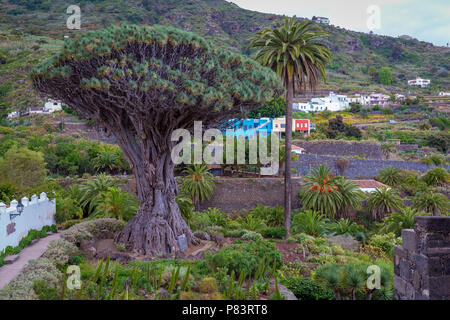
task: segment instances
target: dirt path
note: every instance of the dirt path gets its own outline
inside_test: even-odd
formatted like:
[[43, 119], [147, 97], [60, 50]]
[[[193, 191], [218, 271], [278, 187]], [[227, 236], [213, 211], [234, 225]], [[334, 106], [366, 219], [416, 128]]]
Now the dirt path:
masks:
[[56, 233], [41, 239], [36, 243], [25, 248], [19, 253], [19, 257], [16, 261], [11, 264], [6, 264], [0, 268], [0, 291], [7, 284], [27, 265], [28, 261], [39, 258], [45, 251], [52, 240], [56, 240], [60, 238], [60, 234]]

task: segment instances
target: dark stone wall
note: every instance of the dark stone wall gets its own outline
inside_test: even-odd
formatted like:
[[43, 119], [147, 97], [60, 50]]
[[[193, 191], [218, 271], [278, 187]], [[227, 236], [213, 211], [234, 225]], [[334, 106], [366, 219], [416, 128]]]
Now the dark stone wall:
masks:
[[[423, 163], [414, 161], [400, 161], [378, 160], [358, 159], [345, 157], [350, 161], [348, 169], [343, 173], [347, 178], [356, 179], [361, 179], [372, 178], [377, 175], [379, 171], [389, 166], [391, 166], [402, 169], [411, 170], [415, 170], [424, 173], [435, 166], [429, 166]], [[293, 162], [293, 168], [295, 168], [300, 176], [308, 174], [311, 168], [317, 168], [320, 164], [324, 164], [331, 168], [334, 174], [340, 175], [341, 173], [336, 164], [336, 160], [341, 157], [337, 157], [318, 155], [305, 154], [300, 156], [298, 161]]]
[[[227, 213], [232, 214], [243, 210], [247, 210], [252, 208], [259, 204], [266, 206], [270, 206], [283, 205], [284, 201], [284, 178], [265, 178], [261, 179], [245, 178], [222, 178], [217, 183], [213, 194], [210, 200], [200, 203], [200, 210], [216, 207]], [[299, 208], [297, 195], [301, 187], [300, 179], [293, 179], [292, 194], [292, 209]]]
[[296, 140], [294, 144], [301, 147], [305, 149], [307, 154], [322, 155], [347, 156], [357, 156], [361, 155], [368, 159], [383, 159], [383, 155], [379, 144], [350, 141], [325, 140], [315, 141], [306, 141]]
[[427, 217], [415, 217], [415, 228], [402, 230], [402, 246], [395, 247], [394, 252], [394, 281], [395, 299], [400, 300], [450, 300], [450, 217]]

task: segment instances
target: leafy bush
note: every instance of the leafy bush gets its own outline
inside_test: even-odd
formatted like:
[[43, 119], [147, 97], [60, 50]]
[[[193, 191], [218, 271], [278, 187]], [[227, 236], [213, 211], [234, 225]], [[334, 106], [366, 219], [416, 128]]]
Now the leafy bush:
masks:
[[382, 251], [386, 253], [389, 257], [393, 257], [394, 247], [398, 245], [401, 245], [401, 238], [396, 237], [396, 236], [393, 232], [381, 235], [375, 235], [370, 238], [367, 242], [367, 245], [370, 245], [374, 247], [378, 247], [382, 249]]
[[328, 220], [325, 215], [308, 210], [294, 214], [292, 221], [292, 230], [297, 233], [303, 233], [314, 236], [317, 236], [325, 234], [327, 230], [327, 222]]
[[235, 220], [239, 225], [241, 229], [251, 230], [252, 231], [261, 232], [267, 228], [265, 221], [261, 218], [253, 214], [249, 214], [244, 217], [239, 217], [239, 218]]
[[334, 296], [332, 291], [325, 289], [323, 289], [319, 286], [314, 283], [311, 278], [306, 278], [301, 276], [297, 277], [286, 278], [282, 283], [300, 300], [305, 300], [309, 301], [314, 300], [334, 300]]
[[347, 235], [356, 236], [358, 233], [363, 231], [364, 227], [353, 222], [348, 219], [342, 219], [336, 222], [331, 223], [327, 226], [328, 232], [337, 235]]
[[251, 231], [247, 231], [241, 236], [242, 240], [246, 240], [255, 241], [262, 240], [263, 238], [261, 234], [256, 232]]
[[40, 258], [36, 260], [30, 260], [28, 264], [24, 267], [16, 277], [4, 287], [0, 293], [0, 300], [4, 299], [7, 300], [37, 300], [39, 297], [34, 290], [34, 281], [37, 280], [44, 281], [47, 285], [55, 288], [59, 285], [62, 278], [62, 274], [51, 260], [44, 258]]
[[267, 207], [260, 204], [259, 204], [254, 208], [253, 208], [249, 211], [249, 215], [250, 214], [263, 219], [267, 225], [267, 226], [274, 227], [279, 227], [283, 226], [284, 220], [284, 208], [281, 206], [271, 207]]
[[277, 239], [283, 239], [286, 232], [286, 229], [283, 227], [268, 227], [263, 233], [264, 237], [268, 238]]
[[77, 224], [62, 232], [60, 237], [74, 244], [77, 244], [81, 242], [81, 240], [87, 240], [92, 239], [93, 235], [103, 230], [108, 230], [114, 233], [115, 232], [122, 230], [125, 224], [124, 222], [119, 220], [108, 218], [100, 218], [102, 219], [91, 220], [85, 221]]
[[274, 244], [267, 241], [261, 240], [262, 241], [238, 243], [225, 247], [214, 254], [206, 253], [206, 261], [214, 268], [227, 268], [228, 272], [234, 271], [235, 274], [239, 274], [244, 270], [246, 275], [253, 275], [256, 271], [261, 262], [265, 259], [266, 264], [270, 266], [275, 265], [275, 269], [281, 267], [282, 263], [281, 255], [278, 251]]

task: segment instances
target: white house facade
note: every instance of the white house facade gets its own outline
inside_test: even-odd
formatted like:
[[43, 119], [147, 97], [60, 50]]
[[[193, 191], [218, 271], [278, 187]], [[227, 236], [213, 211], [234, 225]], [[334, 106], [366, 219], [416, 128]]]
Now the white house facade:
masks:
[[338, 95], [332, 92], [331, 91], [328, 97], [316, 98], [312, 98], [310, 102], [306, 103], [293, 103], [293, 111], [302, 111], [306, 112], [317, 111], [319, 112], [327, 110], [332, 111], [342, 111], [348, 108], [350, 103], [348, 97], [344, 95]]
[[423, 87], [421, 88], [428, 87], [431, 83], [431, 81], [432, 80], [428, 79], [417, 78], [413, 80], [409, 80], [408, 83], [409, 86], [418, 86]]

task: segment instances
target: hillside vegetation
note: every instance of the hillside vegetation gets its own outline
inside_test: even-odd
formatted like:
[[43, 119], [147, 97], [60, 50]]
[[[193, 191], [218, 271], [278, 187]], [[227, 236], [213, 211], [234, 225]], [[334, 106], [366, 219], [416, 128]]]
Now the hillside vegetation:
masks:
[[[84, 0], [80, 2], [82, 30], [69, 30], [66, 26], [67, 14], [66, 9], [73, 2], [57, 0], [0, 0], [0, 107], [7, 108], [35, 105], [43, 102], [35, 96], [26, 80], [29, 68], [56, 51], [62, 44], [63, 36], [101, 27], [110, 24], [124, 22], [140, 24], [155, 24], [170, 25], [201, 34], [215, 41], [218, 45], [251, 54], [247, 47], [248, 37], [263, 27], [273, 25], [281, 16], [245, 10], [232, 3], [221, 0], [121, 0], [106, 1], [98, 0]], [[417, 76], [432, 78], [433, 87], [425, 90], [416, 89], [420, 92], [438, 91], [448, 85], [450, 62], [450, 49], [415, 40], [387, 37], [355, 32], [332, 26], [323, 26], [330, 36], [325, 41], [332, 50], [333, 62], [328, 68], [329, 84], [320, 88], [344, 91], [361, 89], [390, 91], [400, 89], [406, 89], [406, 81]], [[382, 67], [389, 67], [392, 71], [392, 83], [388, 86], [380, 85], [377, 74]]]

